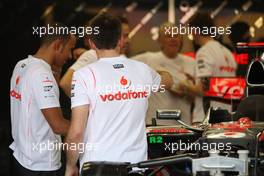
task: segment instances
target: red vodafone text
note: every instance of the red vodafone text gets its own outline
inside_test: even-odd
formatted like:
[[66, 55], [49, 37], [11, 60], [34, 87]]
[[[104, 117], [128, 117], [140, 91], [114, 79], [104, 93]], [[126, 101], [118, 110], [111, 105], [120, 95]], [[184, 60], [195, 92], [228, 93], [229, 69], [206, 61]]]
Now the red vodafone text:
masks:
[[100, 96], [100, 97], [103, 102], [110, 101], [116, 101], [125, 100], [134, 99], [147, 98], [148, 96], [148, 92], [146, 91], [140, 91], [138, 92], [130, 90], [127, 92], [122, 92], [120, 91], [114, 94], [112, 93], [101, 95]]

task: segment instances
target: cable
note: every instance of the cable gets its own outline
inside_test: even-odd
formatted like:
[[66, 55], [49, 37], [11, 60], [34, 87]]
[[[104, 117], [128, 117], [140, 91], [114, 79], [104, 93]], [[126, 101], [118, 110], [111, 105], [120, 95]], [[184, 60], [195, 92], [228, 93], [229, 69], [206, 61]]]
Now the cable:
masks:
[[140, 163], [131, 164], [128, 168], [138, 167], [139, 168], [144, 168], [156, 166], [161, 166], [166, 165], [173, 164], [177, 162], [190, 161], [192, 161], [192, 157], [196, 157], [197, 155], [198, 154], [194, 154], [188, 153], [189, 154], [175, 155], [177, 156], [164, 157], [150, 160], [139, 162]]

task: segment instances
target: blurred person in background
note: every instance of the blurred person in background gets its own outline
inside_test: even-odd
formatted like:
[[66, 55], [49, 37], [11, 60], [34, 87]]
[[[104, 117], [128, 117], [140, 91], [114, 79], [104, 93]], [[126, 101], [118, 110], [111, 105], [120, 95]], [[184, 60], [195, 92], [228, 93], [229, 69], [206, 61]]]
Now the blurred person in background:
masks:
[[235, 51], [237, 43], [241, 42], [246, 43], [250, 42], [250, 27], [248, 23], [241, 21], [237, 21], [231, 25], [231, 34], [228, 36], [231, 42], [231, 46], [228, 48], [232, 51]]
[[[182, 36], [178, 35], [173, 36], [165, 33], [165, 28], [171, 27], [175, 27], [173, 23], [166, 22], [160, 26], [159, 31], [159, 35], [158, 42], [160, 46], [160, 51], [154, 52], [148, 52], [134, 56], [131, 58], [140, 61], [148, 65], [159, 72], [168, 72], [172, 76], [174, 83], [171, 89], [164, 92], [157, 92], [153, 94], [150, 98], [148, 110], [146, 118], [146, 122], [149, 126], [151, 123], [151, 119], [155, 117], [156, 109], [181, 109], [181, 119], [188, 124], [192, 123], [192, 117], [191, 113], [194, 96], [191, 92], [186, 91], [186, 84], [182, 84], [181, 82], [187, 82], [191, 85], [194, 84], [194, 80], [195, 62], [193, 58], [184, 55], [179, 53], [182, 47]], [[171, 125], [176, 123], [176, 121], [170, 120], [159, 120], [157, 124]]]
[[[209, 101], [203, 97], [204, 93], [204, 88], [208, 78], [213, 77], [235, 77], [236, 74], [237, 64], [230, 50], [228, 49], [213, 38], [212, 38], [210, 33], [206, 34], [200, 33], [193, 34], [194, 38], [194, 42], [201, 47], [197, 51], [195, 60], [196, 62], [195, 77], [196, 75], [196, 83], [194, 87], [190, 86], [185, 86], [191, 89], [187, 90], [197, 95], [195, 99], [195, 106], [193, 114], [194, 122], [199, 122], [203, 120], [205, 116], [205, 113], [209, 107], [219, 107], [223, 109], [227, 109], [231, 113], [232, 109], [231, 105], [227, 103], [215, 101]], [[192, 17], [190, 21], [190, 26], [195, 27], [202, 29], [205, 27], [209, 28], [214, 27], [214, 23], [209, 14], [205, 13], [198, 13]], [[184, 84], [188, 85], [188, 81]]]
[[[229, 44], [229, 49], [235, 53], [236, 51], [236, 49], [237, 43], [241, 42], [246, 43], [250, 42], [250, 27], [248, 23], [242, 21], [238, 21], [231, 25], [231, 33], [229, 36], [229, 38], [231, 42], [231, 47]], [[248, 59], [248, 64], [239, 64], [235, 75], [245, 77], [247, 71], [248, 65], [250, 61]]]
[[[84, 48], [78, 48], [73, 52], [74, 56], [77, 60], [75, 62], [65, 73], [60, 81], [60, 86], [64, 91], [68, 97], [70, 97], [71, 87], [72, 76], [74, 72], [75, 71], [91, 63], [95, 62], [98, 58], [96, 54], [95, 50], [91, 49], [87, 50]], [[124, 45], [122, 49], [121, 50], [121, 54], [123, 55], [127, 55], [129, 51], [129, 40], [128, 35], [130, 31], [130, 29], [128, 21], [126, 17], [122, 16], [118, 16], [118, 18], [121, 22], [122, 26], [122, 34], [124, 38]], [[89, 46], [88, 40], [89, 42], [89, 36], [86, 36], [84, 40], [86, 46]]]

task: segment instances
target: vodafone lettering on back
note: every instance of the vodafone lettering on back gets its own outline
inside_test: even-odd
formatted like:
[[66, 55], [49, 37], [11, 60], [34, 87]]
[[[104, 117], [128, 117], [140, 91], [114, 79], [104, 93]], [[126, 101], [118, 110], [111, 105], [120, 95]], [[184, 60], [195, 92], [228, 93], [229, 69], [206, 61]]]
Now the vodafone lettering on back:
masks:
[[135, 99], [141, 99], [148, 98], [149, 93], [148, 91], [143, 89], [141, 90], [128, 90], [135, 87], [133, 86], [131, 86], [131, 81], [126, 78], [123, 76], [122, 75], [119, 82], [121, 85], [119, 88], [119, 90], [115, 88], [111, 89], [116, 91], [104, 94], [100, 94], [100, 97], [103, 102], [116, 101], [126, 100]]
[[110, 92], [110, 94], [100, 95], [102, 101], [104, 102], [108, 101], [112, 101], [117, 100], [117, 101], [124, 100], [132, 99], [147, 98], [148, 96], [148, 92], [146, 91], [138, 92], [130, 90], [127, 92], [123, 92], [119, 91], [119, 92], [115, 94], [111, 94]]

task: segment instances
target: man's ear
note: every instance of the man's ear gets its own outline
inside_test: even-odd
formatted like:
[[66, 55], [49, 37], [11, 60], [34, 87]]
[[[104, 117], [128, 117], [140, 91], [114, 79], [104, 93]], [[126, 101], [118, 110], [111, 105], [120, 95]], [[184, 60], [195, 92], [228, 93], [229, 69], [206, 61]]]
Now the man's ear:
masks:
[[91, 48], [90, 44], [89, 43], [89, 38], [87, 37], [84, 38], [84, 43], [85, 47], [90, 48]]
[[117, 46], [120, 46], [118, 47], [123, 48], [125, 44], [124, 38], [121, 34], [121, 36], [118, 42]]
[[63, 42], [60, 40], [58, 39], [52, 42], [54, 43], [52, 45], [54, 50], [60, 52], [62, 51], [63, 47]]
[[89, 44], [91, 49], [96, 50], [97, 48], [93, 41], [89, 39], [88, 40]]

